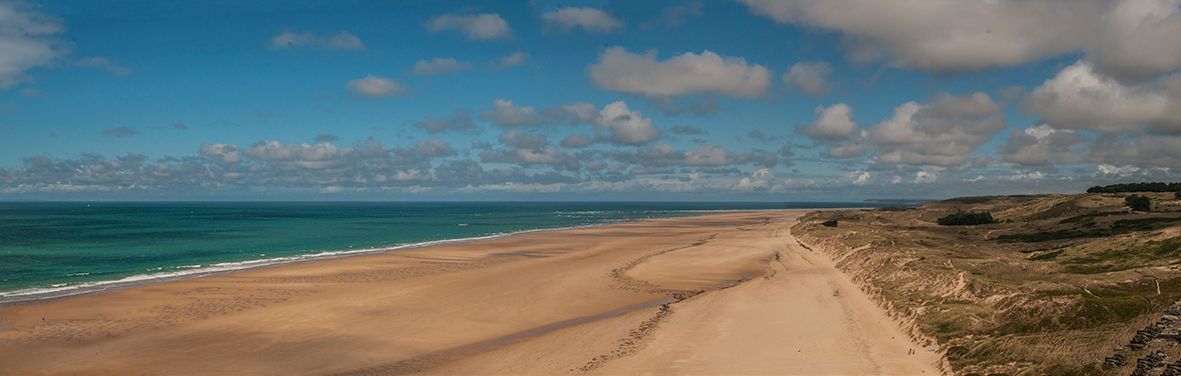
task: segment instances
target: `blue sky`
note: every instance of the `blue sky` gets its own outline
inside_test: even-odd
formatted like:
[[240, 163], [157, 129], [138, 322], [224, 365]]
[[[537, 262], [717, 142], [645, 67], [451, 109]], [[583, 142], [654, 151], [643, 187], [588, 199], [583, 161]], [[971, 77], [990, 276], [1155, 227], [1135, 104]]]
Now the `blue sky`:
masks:
[[1181, 10], [1175, 0], [953, 3], [853, 1], [743, 1], [520, 1], [160, 2], [138, 1], [0, 2], [0, 105], [0, 199], [297, 199], [814, 200], [857, 201], [868, 198], [934, 198], [973, 194], [1069, 192], [1104, 182], [1175, 179], [1181, 160], [1181, 37]]

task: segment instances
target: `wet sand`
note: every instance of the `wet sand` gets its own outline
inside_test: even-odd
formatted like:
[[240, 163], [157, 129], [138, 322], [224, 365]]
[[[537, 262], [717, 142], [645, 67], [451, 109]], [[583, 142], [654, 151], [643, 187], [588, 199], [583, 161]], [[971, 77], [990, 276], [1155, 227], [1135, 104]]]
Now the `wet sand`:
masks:
[[71, 374], [359, 374], [718, 374], [936, 374], [937, 356], [911, 343], [891, 320], [823, 257], [798, 246], [788, 230], [802, 212], [733, 212], [699, 217], [654, 220], [598, 227], [524, 233], [502, 238], [250, 270], [81, 296], [0, 306], [0, 375]]

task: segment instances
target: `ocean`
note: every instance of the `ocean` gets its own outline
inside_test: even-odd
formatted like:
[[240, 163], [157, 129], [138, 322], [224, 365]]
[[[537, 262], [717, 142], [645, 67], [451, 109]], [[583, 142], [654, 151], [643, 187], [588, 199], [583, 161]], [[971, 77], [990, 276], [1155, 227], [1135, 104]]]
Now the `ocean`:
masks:
[[866, 203], [810, 203], [572, 202], [94, 202], [0, 202], [0, 303], [45, 298], [216, 272], [311, 259], [498, 236], [523, 231], [604, 224], [632, 220], [692, 215], [707, 211], [734, 210], [865, 207]]

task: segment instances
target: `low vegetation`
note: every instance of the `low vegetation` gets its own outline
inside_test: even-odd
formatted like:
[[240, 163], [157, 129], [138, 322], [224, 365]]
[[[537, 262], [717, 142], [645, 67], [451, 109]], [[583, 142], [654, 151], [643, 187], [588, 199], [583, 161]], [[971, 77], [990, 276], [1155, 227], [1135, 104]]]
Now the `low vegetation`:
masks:
[[948, 226], [955, 226], [976, 225], [989, 224], [996, 223], [990, 212], [978, 212], [958, 211], [940, 218], [936, 221], [939, 225]]
[[1126, 206], [1133, 210], [1138, 211], [1146, 212], [1151, 211], [1152, 204], [1150, 198], [1146, 196], [1133, 194], [1125, 198], [1125, 206]]
[[[1135, 349], [1125, 347], [1138, 330], [1160, 318], [1164, 309], [1181, 299], [1181, 204], [1165, 182], [1097, 187], [1095, 194], [973, 197], [933, 202], [908, 211], [856, 210], [816, 212], [807, 216], [792, 231], [812, 249], [829, 254], [846, 271], [920, 335], [939, 344], [956, 374], [1000, 375], [1077, 374], [1130, 374], [1139, 358], [1158, 350], [1167, 352], [1171, 362], [1181, 358], [1181, 345]], [[1103, 366], [1104, 359], [1117, 351], [1130, 361], [1120, 367]], [[840, 219], [840, 228], [825, 227], [822, 222]], [[1135, 206], [1132, 213], [1124, 203], [1131, 196]], [[965, 226], [943, 225], [948, 222], [970, 224]], [[1142, 210], [1145, 199], [1151, 211]]]

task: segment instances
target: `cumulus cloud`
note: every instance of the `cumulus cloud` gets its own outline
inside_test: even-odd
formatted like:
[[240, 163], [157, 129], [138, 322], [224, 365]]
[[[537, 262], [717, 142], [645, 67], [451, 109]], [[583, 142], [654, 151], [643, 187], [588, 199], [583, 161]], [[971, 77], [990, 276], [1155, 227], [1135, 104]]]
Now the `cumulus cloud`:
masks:
[[632, 53], [621, 47], [608, 47], [588, 70], [594, 84], [603, 89], [658, 98], [663, 98], [694, 94], [713, 93], [745, 98], [754, 98], [762, 96], [770, 84], [770, 71], [761, 65], [747, 63], [744, 58], [721, 56], [708, 50], [700, 53], [688, 52], [659, 62], [655, 49], [642, 53]]
[[671, 6], [663, 10], [658, 18], [655, 22], [668, 27], [675, 27], [679, 26], [690, 19], [700, 17], [704, 15], [702, 1], [694, 1], [681, 5]]
[[574, 124], [589, 122], [597, 116], [596, 109], [593, 104], [585, 103], [571, 103], [539, 110], [532, 106], [517, 106], [512, 100], [504, 99], [495, 99], [491, 107], [480, 113], [481, 119], [502, 127], [533, 126], [543, 126], [561, 123]]
[[908, 102], [896, 108], [891, 118], [875, 126], [871, 131], [871, 140], [879, 150], [879, 161], [894, 164], [949, 166], [961, 165], [977, 147], [986, 142], [1005, 125], [1000, 106], [985, 93], [978, 92], [958, 96], [944, 93], [937, 96], [931, 104]]
[[448, 74], [469, 69], [473, 66], [470, 62], [457, 60], [453, 58], [437, 58], [429, 60], [418, 60], [415, 64], [412, 70], [412, 74], [422, 76]]
[[337, 166], [344, 161], [339, 157], [348, 151], [339, 149], [332, 143], [300, 144], [287, 144], [274, 140], [270, 141], [261, 141], [246, 149], [245, 155], [259, 160], [275, 162], [292, 162], [299, 167], [317, 169]]
[[1112, 6], [1096, 23], [1098, 30], [1085, 47], [1088, 59], [1095, 62], [1099, 69], [1107, 74], [1126, 80], [1136, 80], [1151, 77], [1164, 72], [1174, 71], [1181, 66], [1181, 38], [1176, 37], [1181, 34], [1181, 0], [1126, 0], [1113, 2]]
[[1045, 166], [1056, 161], [1063, 161], [1070, 162], [1073, 155], [1071, 148], [1084, 142], [1081, 136], [1070, 130], [1059, 130], [1044, 124], [1040, 124], [1021, 131], [1013, 130], [1010, 134], [1007, 143], [999, 149], [1004, 161], [1024, 166]]
[[916, 172], [914, 182], [917, 184], [924, 184], [933, 183], [939, 179], [938, 174], [934, 172], [921, 170]]
[[481, 113], [479, 118], [493, 123], [497, 125], [507, 127], [529, 125], [537, 125], [541, 123], [541, 119], [536, 109], [530, 106], [516, 106], [512, 100], [502, 99], [495, 99], [492, 106]]
[[118, 64], [108, 58], [95, 56], [81, 59], [76, 64], [80, 66], [89, 67], [103, 70], [119, 76], [125, 76], [130, 75], [135, 72], [130, 68]]
[[428, 133], [433, 134], [451, 131], [468, 131], [476, 128], [469, 112], [465, 110], [456, 110], [453, 114], [437, 118], [428, 117], [415, 124], [416, 127], [426, 130]]
[[589, 146], [594, 143], [594, 138], [588, 135], [575, 133], [576, 134], [571, 134], [566, 137], [560, 142], [560, 146], [567, 148], [580, 148]]
[[597, 130], [606, 132], [606, 138], [609, 142], [620, 145], [642, 145], [660, 138], [661, 132], [652, 125], [652, 120], [645, 117], [637, 111], [632, 111], [624, 101], [617, 101], [612, 103], [605, 105], [593, 123]]
[[557, 10], [542, 14], [541, 18], [546, 24], [550, 28], [565, 32], [576, 28], [591, 33], [607, 33], [624, 28], [623, 22], [613, 17], [609, 14], [601, 10], [588, 7], [565, 7]]
[[689, 150], [678, 150], [667, 144], [660, 144], [649, 147], [632, 150], [613, 150], [601, 155], [593, 155], [597, 159], [610, 158], [624, 163], [636, 165], [650, 170], [658, 168], [675, 167], [720, 168], [731, 169], [736, 166], [748, 164], [768, 168], [780, 165], [789, 165], [790, 161], [785, 160], [783, 155], [760, 150], [754, 150], [743, 153], [735, 153], [721, 147], [705, 144]]
[[851, 184], [860, 186], [869, 184], [873, 176], [871, 172], [865, 171], [855, 171], [847, 174], [846, 176]]
[[370, 98], [379, 98], [399, 94], [404, 91], [404, 87], [396, 81], [384, 77], [371, 75], [362, 78], [351, 80], [346, 84], [349, 90], [359, 95]]
[[828, 107], [818, 107], [815, 111], [818, 117], [816, 121], [810, 125], [805, 129], [805, 133], [814, 139], [822, 141], [829, 141], [846, 140], [856, 135], [860, 131], [857, 125], [852, 119], [852, 111], [851, 107], [843, 103], [839, 103]]
[[60, 20], [38, 12], [23, 2], [7, 2], [0, 2], [0, 90], [5, 90], [28, 79], [27, 71], [34, 68], [50, 66], [68, 52], [68, 44], [60, 38], [65, 29]]
[[508, 24], [498, 13], [483, 13], [481, 14], [463, 15], [449, 14], [441, 15], [428, 20], [425, 25], [426, 29], [431, 32], [455, 31], [460, 33], [470, 40], [487, 40], [504, 39], [512, 36], [512, 31]]
[[[456, 153], [450, 145], [438, 139], [432, 139], [417, 142], [409, 152], [413, 157], [430, 158], [448, 157], [456, 155]], [[394, 149], [396, 154], [402, 151], [398, 149]]]
[[751, 173], [750, 177], [744, 177], [740, 179], [736, 186], [737, 189], [746, 191], [766, 189], [770, 186], [774, 175], [768, 168], [760, 168]]
[[217, 143], [214, 144], [202, 144], [199, 148], [199, 154], [203, 156], [209, 157], [219, 162], [232, 164], [241, 162], [241, 156], [236, 145]]
[[561, 150], [549, 143], [546, 136], [539, 134], [526, 132], [513, 128], [502, 132], [498, 138], [499, 142], [508, 148], [490, 148], [481, 152], [480, 156], [481, 162], [512, 164], [523, 166], [547, 166], [563, 170], [575, 170], [581, 166], [579, 159], [573, 155]]
[[806, 135], [827, 147], [826, 155], [836, 158], [851, 158], [863, 155], [868, 148], [867, 132], [861, 129], [852, 119], [852, 108], [843, 102], [827, 107], [818, 107], [815, 111], [817, 115], [817, 120], [803, 129]]
[[829, 90], [828, 76], [833, 72], [832, 66], [825, 62], [801, 62], [791, 66], [788, 71], [782, 77], [783, 82], [797, 88], [806, 94], [813, 96], [819, 96], [826, 95]]
[[1117, 1], [1088, 0], [1044, 1], [1006, 0], [986, 1], [887, 2], [871, 0], [810, 1], [806, 0], [741, 0], [756, 14], [767, 16], [777, 22], [839, 32], [853, 59], [864, 61], [886, 58], [895, 66], [910, 67], [939, 72], [976, 70], [985, 68], [1011, 66], [1066, 54], [1082, 52], [1091, 60], [1096, 61], [1101, 71], [1126, 79], [1137, 79], [1175, 70], [1181, 66], [1181, 41], [1175, 37], [1181, 30], [1181, 0], [1139, 0]]
[[894, 65], [938, 71], [972, 70], [997, 66], [1009, 66], [1057, 55], [1077, 48], [1084, 41], [1088, 26], [1087, 19], [1095, 20], [1103, 11], [1096, 0], [1036, 2], [1006, 0], [983, 2], [917, 2], [899, 3], [868, 0], [808, 1], [800, 0], [742, 0], [754, 13], [770, 17], [775, 21], [841, 32], [855, 59], [867, 60], [886, 55]]
[[498, 69], [503, 69], [521, 65], [528, 61], [529, 56], [526, 52], [517, 51], [495, 59], [491, 64], [492, 67]]
[[516, 149], [540, 148], [547, 145], [548, 141], [546, 137], [541, 135], [523, 132], [516, 129], [511, 129], [501, 133], [498, 140], [503, 144]]
[[1058, 129], [1077, 129], [1094, 130], [1108, 133], [1136, 130], [1144, 126], [1150, 130], [1167, 133], [1181, 133], [1181, 73], [1169, 75], [1156, 80], [1134, 84], [1126, 84], [1096, 71], [1090, 62], [1080, 61], [1065, 68], [1054, 77], [1046, 81], [1026, 96], [1023, 105], [1023, 110], [1041, 117], [1044, 122]]
[[301, 32], [292, 30], [288, 30], [279, 33], [270, 39], [268, 46], [272, 49], [280, 50], [287, 49], [309, 47], [324, 49], [353, 50], [364, 50], [365, 46], [359, 37], [347, 31], [343, 31], [333, 34], [318, 34], [306, 31]]
[[1108, 135], [1100, 137], [1093, 142], [1086, 145], [1084, 158], [1086, 162], [1101, 164], [1128, 165], [1146, 168], [1181, 168], [1181, 136], [1173, 135], [1160, 135], [1127, 134], [1123, 135]]

